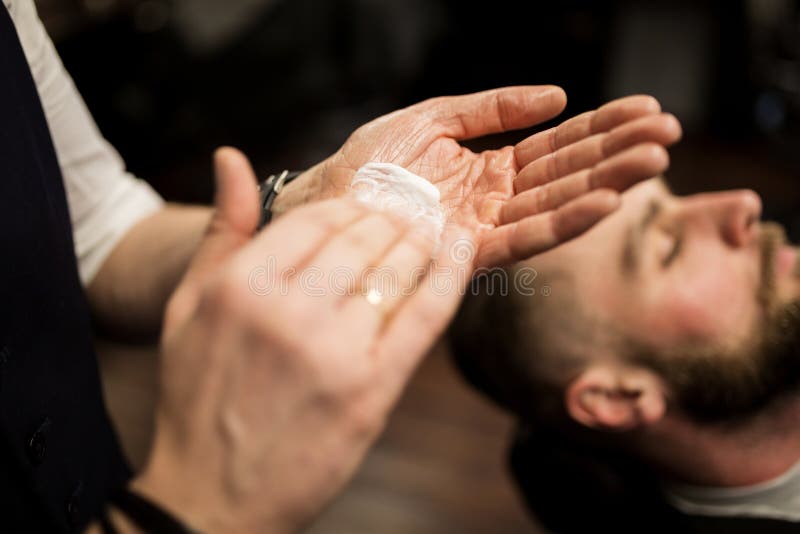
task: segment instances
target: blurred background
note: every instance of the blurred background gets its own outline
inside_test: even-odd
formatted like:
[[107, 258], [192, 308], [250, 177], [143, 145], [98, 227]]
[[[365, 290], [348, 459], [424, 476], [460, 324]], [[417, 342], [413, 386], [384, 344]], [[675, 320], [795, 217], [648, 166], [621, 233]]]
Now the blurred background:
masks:
[[[504, 85], [554, 83], [566, 88], [570, 101], [564, 116], [571, 116], [623, 95], [644, 92], [654, 95], [685, 125], [685, 138], [674, 150], [668, 178], [678, 192], [744, 187], [755, 188], [764, 197], [766, 216], [784, 222], [796, 242], [800, 239], [800, 60], [800, 3], [794, 0], [692, 0], [608, 1], [590, 0], [466, 2], [445, 0], [37, 0], [41, 16], [103, 133], [123, 154], [131, 170], [152, 183], [169, 201], [211, 202], [210, 152], [225, 143], [243, 148], [263, 175], [284, 169], [303, 169], [332, 153], [357, 126], [384, 113], [432, 96], [470, 92]], [[527, 516], [505, 473], [504, 455], [511, 423], [463, 386], [439, 350], [417, 375], [384, 437], [352, 485], [312, 531], [316, 533], [424, 532], [544, 532]], [[153, 387], [154, 350], [102, 345], [109, 400], [132, 459], [140, 462], [148, 440]], [[512, 143], [533, 132], [525, 131], [474, 142], [476, 146]], [[124, 390], [117, 377], [134, 374], [142, 378], [136, 391]]]

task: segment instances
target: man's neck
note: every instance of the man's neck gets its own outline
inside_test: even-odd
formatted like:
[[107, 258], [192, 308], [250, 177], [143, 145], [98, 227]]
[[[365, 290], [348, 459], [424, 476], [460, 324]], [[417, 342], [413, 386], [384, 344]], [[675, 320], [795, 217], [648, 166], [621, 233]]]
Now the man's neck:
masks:
[[733, 429], [713, 427], [692, 422], [682, 417], [670, 416], [654, 427], [643, 432], [638, 439], [638, 449], [645, 459], [657, 467], [666, 477], [675, 481], [701, 486], [728, 487], [744, 486], [765, 482], [781, 475], [795, 465], [800, 459], [800, 395], [786, 401], [769, 412]]

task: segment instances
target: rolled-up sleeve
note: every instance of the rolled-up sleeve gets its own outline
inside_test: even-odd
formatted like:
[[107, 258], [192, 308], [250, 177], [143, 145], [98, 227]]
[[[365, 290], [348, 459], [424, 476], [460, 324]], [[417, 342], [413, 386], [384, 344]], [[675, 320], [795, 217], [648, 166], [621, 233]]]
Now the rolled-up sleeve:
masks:
[[75, 249], [81, 280], [85, 285], [91, 281], [119, 240], [138, 222], [162, 208], [163, 200], [148, 184], [127, 172], [123, 160], [113, 147], [103, 138], [69, 75], [65, 70], [57, 53], [38, 16], [33, 0], [4, 0], [13, 18], [38, 90], [63, 175], [73, 230]]

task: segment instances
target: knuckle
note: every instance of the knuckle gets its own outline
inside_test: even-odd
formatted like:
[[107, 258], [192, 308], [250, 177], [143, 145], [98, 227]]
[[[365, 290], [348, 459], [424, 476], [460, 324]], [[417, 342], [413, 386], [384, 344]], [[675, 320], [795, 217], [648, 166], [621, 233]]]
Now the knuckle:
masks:
[[240, 310], [242, 302], [247, 286], [234, 271], [226, 270], [211, 283], [202, 294], [200, 304], [203, 309], [207, 310], [220, 312], [226, 314], [235, 314]]
[[562, 143], [561, 143], [560, 139], [564, 132], [569, 126], [567, 122], [565, 122], [547, 132], [546, 137], [546, 141], [550, 152], [554, 152], [559, 149]]
[[641, 152], [648, 162], [650, 162], [655, 165], [660, 165], [667, 156], [666, 150], [659, 144], [652, 142], [647, 142], [642, 145]]
[[279, 312], [270, 313], [268, 320], [256, 320], [256, 334], [260, 339], [277, 348], [284, 354], [293, 361], [293, 365], [302, 371], [310, 383], [321, 383], [325, 375], [325, 370], [321, 365], [319, 355], [323, 353], [319, 343], [315, 341], [318, 336], [309, 336], [307, 332], [314, 331], [314, 326], [302, 315], [296, 315], [292, 308], [294, 299], [286, 299]]
[[500, 129], [505, 131], [511, 128], [507, 120], [514, 115], [511, 113], [512, 107], [508, 99], [508, 93], [497, 91], [491, 95], [491, 102], [496, 111], [496, 116], [497, 116]]
[[561, 171], [562, 163], [561, 158], [563, 149], [552, 153], [547, 159], [546, 162], [544, 182], [546, 183], [556, 179], [559, 177]]
[[309, 369], [314, 381], [318, 386], [321, 397], [334, 406], [338, 406], [346, 409], [361, 399], [370, 395], [374, 388], [374, 380], [370, 369], [353, 361], [352, 355], [342, 356], [330, 350], [323, 352], [312, 350], [308, 352], [319, 357], [310, 358]]
[[349, 403], [345, 413], [346, 425], [352, 435], [363, 437], [373, 436], [379, 432], [383, 425], [384, 418], [378, 404], [373, 397], [363, 395], [358, 397], [353, 397]]
[[551, 194], [550, 186], [544, 186], [537, 190], [536, 204], [537, 212], [543, 212], [549, 210], [549, 206]]
[[344, 237], [347, 248], [357, 250], [367, 249], [369, 241], [367, 236], [359, 232], [348, 232]]
[[620, 135], [616, 135], [613, 131], [597, 134], [594, 138], [594, 149], [595, 161], [592, 162], [592, 166], [608, 158], [619, 150], [618, 146], [621, 143], [625, 143], [624, 139], [620, 140]]
[[313, 354], [306, 339], [301, 335], [295, 335], [293, 329], [281, 328], [274, 323], [270, 322], [260, 324], [256, 334], [260, 341], [264, 343], [270, 348], [278, 349], [278, 351], [292, 361], [292, 365], [300, 369], [311, 378], [316, 374], [314, 368], [309, 364], [314, 361], [309, 354]]

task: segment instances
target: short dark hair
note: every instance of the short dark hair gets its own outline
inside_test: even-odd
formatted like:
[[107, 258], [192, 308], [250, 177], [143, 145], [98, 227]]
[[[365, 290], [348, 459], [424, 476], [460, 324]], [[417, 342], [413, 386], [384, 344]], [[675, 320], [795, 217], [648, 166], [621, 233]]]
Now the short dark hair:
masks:
[[[484, 277], [475, 278], [448, 332], [448, 338], [454, 363], [469, 383], [501, 407], [522, 418], [540, 423], [544, 420], [560, 420], [566, 415], [563, 400], [564, 386], [584, 368], [587, 355], [583, 349], [590, 345], [593, 328], [589, 319], [578, 304], [567, 273], [559, 272], [537, 273], [537, 286], [550, 288], [547, 296], [541, 291], [533, 295], [524, 295], [512, 290], [505, 292], [492, 292], [491, 281]], [[509, 279], [514, 278], [508, 269]]]

